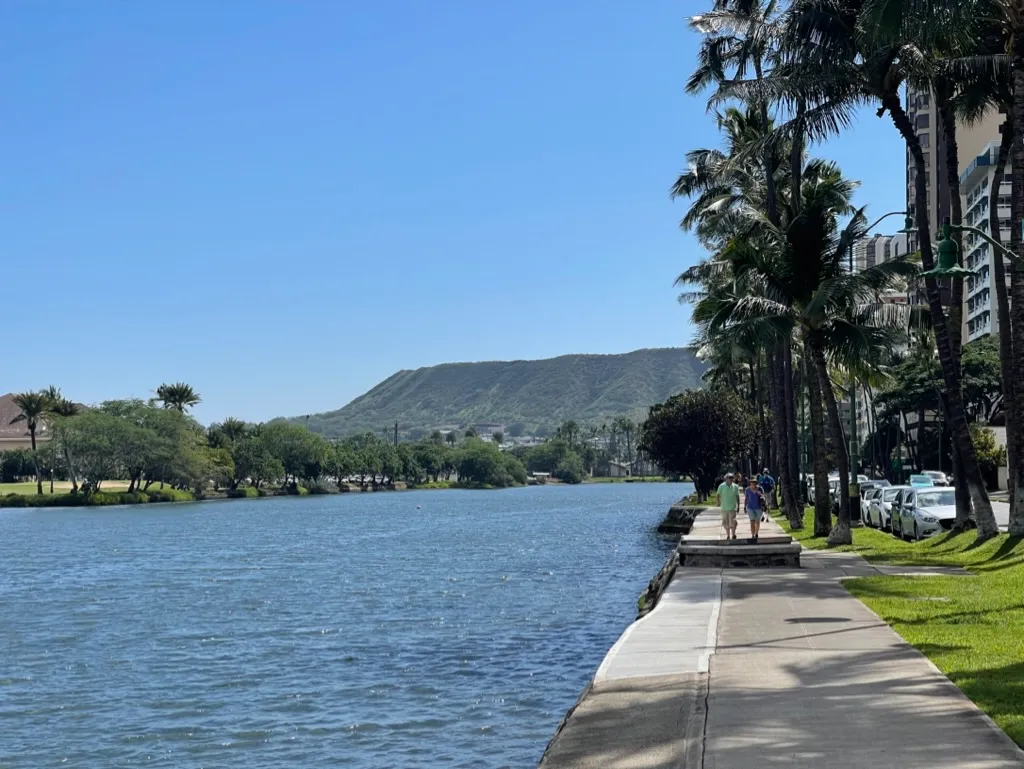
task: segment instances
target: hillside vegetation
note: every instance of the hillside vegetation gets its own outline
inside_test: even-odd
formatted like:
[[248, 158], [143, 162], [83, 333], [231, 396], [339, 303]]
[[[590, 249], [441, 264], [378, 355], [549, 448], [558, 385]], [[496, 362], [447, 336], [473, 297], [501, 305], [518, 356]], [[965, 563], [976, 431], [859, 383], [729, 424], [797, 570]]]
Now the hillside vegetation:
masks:
[[470, 425], [481, 422], [498, 422], [508, 427], [517, 425], [528, 431], [553, 427], [565, 419], [594, 423], [624, 414], [640, 420], [650, 406], [682, 390], [699, 387], [704, 366], [689, 350], [676, 348], [642, 350], [620, 355], [569, 355], [537, 361], [454, 363], [398, 372], [339, 410], [310, 416], [309, 428], [329, 436], [343, 436], [367, 430], [376, 432], [398, 420], [402, 433], [448, 425]]

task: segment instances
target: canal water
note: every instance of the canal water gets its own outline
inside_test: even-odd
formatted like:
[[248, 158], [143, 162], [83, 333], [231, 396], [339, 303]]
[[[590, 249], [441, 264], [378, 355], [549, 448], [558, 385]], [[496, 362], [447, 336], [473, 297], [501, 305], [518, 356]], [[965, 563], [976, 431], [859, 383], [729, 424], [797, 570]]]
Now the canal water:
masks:
[[17, 769], [48, 767], [244, 767], [258, 769], [313, 767], [534, 767], [556, 726], [635, 612], [635, 599], [666, 558], [670, 544], [652, 531], [669, 506], [690, 488], [666, 484], [597, 484], [524, 488], [490, 492], [436, 491], [269, 499], [112, 509], [0, 510], [0, 768]]

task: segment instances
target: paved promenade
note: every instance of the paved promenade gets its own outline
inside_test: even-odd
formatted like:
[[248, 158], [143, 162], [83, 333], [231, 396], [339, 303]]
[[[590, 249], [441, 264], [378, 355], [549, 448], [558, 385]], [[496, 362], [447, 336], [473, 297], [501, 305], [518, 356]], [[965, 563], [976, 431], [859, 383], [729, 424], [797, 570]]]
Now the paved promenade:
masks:
[[[833, 769], [1004, 769], [1024, 767], [1024, 754], [933, 665], [841, 586], [842, 577], [911, 571], [871, 566], [855, 555], [803, 552], [801, 569], [679, 569], [655, 610], [629, 627], [607, 656], [588, 691], [549, 748], [541, 768], [666, 769], [749, 769], [769, 767]], [[704, 536], [710, 536], [716, 510], [697, 518]], [[762, 537], [783, 533], [774, 522], [762, 525]]]

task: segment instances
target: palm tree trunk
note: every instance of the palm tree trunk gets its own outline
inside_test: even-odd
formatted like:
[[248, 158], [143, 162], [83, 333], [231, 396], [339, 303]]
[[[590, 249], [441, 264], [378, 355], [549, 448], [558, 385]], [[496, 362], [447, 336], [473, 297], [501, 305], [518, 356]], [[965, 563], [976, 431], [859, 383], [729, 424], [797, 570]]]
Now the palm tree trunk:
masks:
[[767, 467], [769, 463], [769, 440], [765, 417], [765, 397], [761, 365], [761, 357], [759, 353], [751, 360], [751, 377], [755, 406], [758, 414], [759, 430], [758, 463], [760, 467]]
[[76, 473], [74, 467], [71, 448], [66, 440], [64, 441], [63, 450], [66, 463], [68, 467], [68, 472], [69, 478], [72, 484], [72, 494], [78, 494], [78, 486]]
[[784, 376], [782, 394], [786, 444], [784, 481], [789, 488], [788, 493], [796, 510], [795, 514], [802, 520], [803, 514], [803, 507], [800, 496], [799, 467], [799, 451], [797, 435], [797, 412], [794, 398], [795, 392], [793, 369], [793, 357], [792, 340], [788, 338], [783, 343], [783, 370]]
[[[978, 540], [982, 541], [998, 535], [999, 531], [981, 474], [968, 426], [966, 412], [961, 393], [960, 372], [954, 361], [949, 328], [942, 307], [940, 293], [934, 279], [927, 278], [925, 284], [930, 313], [946, 390], [948, 416], [950, 420], [955, 448], [959, 452], [978, 524]], [[900, 132], [915, 163], [915, 215], [918, 239], [923, 265], [926, 270], [934, 269], [925, 175], [927, 170], [923, 152], [914, 127], [902, 107], [898, 95], [893, 95], [884, 101], [895, 126]], [[1014, 76], [1021, 79], [1021, 119], [1024, 120], [1024, 70]], [[1024, 149], [1020, 160], [1024, 163]], [[1024, 204], [1020, 212], [1024, 216]]]
[[[1011, 510], [1015, 507], [1016, 469], [1019, 459], [1021, 434], [1015, 396], [1015, 379], [1013, 371], [1014, 347], [1004, 258], [1001, 250], [993, 248], [993, 268], [999, 328], [998, 340], [1000, 353], [1000, 368], [1006, 431], [1006, 445], [1009, 471], [1008, 476], [1009, 501]], [[1013, 141], [1013, 119], [1007, 114], [1000, 128], [1001, 140], [994, 175], [993, 189], [989, 196], [996, 195], [997, 204], [989, 207], [989, 235], [997, 242], [1001, 243], [1000, 220], [998, 206], [998, 194]]]
[[810, 360], [810, 355], [805, 352], [803, 358], [805, 378], [807, 385], [813, 459], [814, 485], [814, 535], [820, 537], [828, 537], [832, 528], [832, 511], [829, 496], [827, 454], [824, 419], [822, 406], [821, 393], [815, 367]]
[[783, 501], [783, 510], [792, 529], [800, 529], [803, 525], [803, 508], [798, 498], [791, 493], [791, 487], [788, 481], [788, 447], [784, 401], [784, 388], [785, 376], [782, 345], [777, 345], [770, 348], [769, 373], [769, 390], [772, 412], [772, 423], [777, 465], [774, 469], [779, 480]]
[[[947, 94], [941, 94], [936, 100], [944, 140], [946, 173], [949, 190], [951, 220], [954, 225], [962, 224], [962, 203], [960, 195], [958, 149], [956, 135], [956, 123]], [[952, 302], [949, 312], [949, 319], [954, 362], [959, 372], [962, 366], [963, 314], [963, 277], [952, 280]], [[962, 469], [959, 454], [954, 447], [952, 451], [956, 512], [955, 528], [960, 531], [967, 527], [972, 516], [970, 494]], [[955, 229], [953, 234], [958, 246], [958, 264], [962, 265], [963, 243], [962, 233]], [[998, 180], [996, 180], [994, 195], [998, 198]], [[942, 459], [940, 454], [937, 469], [941, 470]]]
[[822, 340], [813, 335], [809, 341], [816, 371], [826, 408], [830, 431], [835, 448], [839, 473], [840, 498], [837, 524], [831, 529], [828, 541], [829, 545], [852, 544], [850, 524], [850, 467], [849, 456], [837, 402], [828, 372]]
[[34, 424], [29, 424], [30, 439], [37, 484], [37, 495], [43, 495], [42, 477], [38, 459], [36, 435], [36, 428]]
[[[1024, 253], [1024, 244], [1021, 237], [1021, 228], [1024, 224], [1024, 138], [1021, 134], [1024, 129], [1024, 35], [1017, 34], [1013, 39], [1012, 64], [1014, 101], [1012, 111], [1013, 125], [1010, 246], [1018, 258], [1011, 263], [1011, 288], [1010, 319], [1016, 380], [1023, 374], [1018, 357], [1024, 352], [1024, 265], [1020, 262]], [[1024, 536], [1024, 493], [1015, 493], [1019, 489], [1024, 489], [1024, 432], [1018, 429], [1015, 442], [1016, 457], [1010, 466], [1015, 491], [1009, 517], [1009, 531], [1012, 536]], [[1018, 386], [1014, 388], [1013, 407], [1016, 416], [1024, 416], [1024, 386]]]

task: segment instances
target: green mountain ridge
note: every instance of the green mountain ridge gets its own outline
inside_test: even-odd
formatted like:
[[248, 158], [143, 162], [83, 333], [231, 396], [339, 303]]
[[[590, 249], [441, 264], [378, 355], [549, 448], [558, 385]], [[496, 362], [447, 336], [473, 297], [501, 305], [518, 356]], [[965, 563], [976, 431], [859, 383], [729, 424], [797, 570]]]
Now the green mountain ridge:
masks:
[[[440, 364], [435, 366], [399, 371], [340, 409], [309, 416], [309, 428], [333, 438], [370, 430], [376, 432], [397, 422], [402, 433], [446, 426], [490, 422], [508, 425], [520, 423], [530, 430], [540, 427], [553, 427], [568, 418], [585, 425], [625, 415], [643, 419], [649, 407], [683, 390], [699, 387], [705, 367], [688, 348], [658, 348], [611, 355], [573, 354], [549, 359]], [[289, 420], [302, 424], [305, 416]]]

